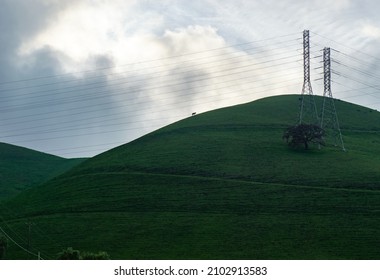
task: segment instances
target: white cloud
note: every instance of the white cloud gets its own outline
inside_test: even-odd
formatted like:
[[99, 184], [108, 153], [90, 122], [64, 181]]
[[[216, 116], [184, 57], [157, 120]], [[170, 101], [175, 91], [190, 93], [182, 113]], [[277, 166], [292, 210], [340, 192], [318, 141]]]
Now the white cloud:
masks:
[[70, 8], [63, 10], [52, 23], [28, 41], [22, 44], [19, 49], [20, 56], [30, 56], [37, 51], [48, 47], [53, 50], [62, 53], [66, 59], [61, 61], [63, 68], [68, 72], [74, 72], [86, 70], [88, 60], [95, 56], [106, 55], [114, 59], [116, 66], [139, 61], [152, 60], [158, 58], [201, 49], [206, 49], [224, 44], [224, 40], [220, 37], [215, 39], [216, 30], [212, 28], [203, 28], [199, 26], [190, 26], [185, 33], [180, 29], [172, 30], [164, 26], [163, 17], [158, 12], [150, 11], [139, 12], [134, 1], [94, 1], [86, 0], [73, 4]]
[[361, 31], [364, 36], [367, 37], [375, 39], [380, 39], [380, 28], [374, 25], [369, 23], [366, 23], [362, 25]]
[[68, 71], [76, 70], [81, 72], [81, 65], [85, 65], [87, 59], [95, 55], [116, 55], [121, 56], [121, 53], [114, 53], [125, 48], [128, 50], [129, 45], [125, 38], [127, 32], [131, 25], [136, 24], [130, 18], [133, 13], [132, 8], [135, 1], [93, 1], [88, 0], [77, 2], [61, 12], [57, 16], [46, 28], [42, 30], [34, 37], [20, 46], [19, 51], [20, 55], [32, 55], [36, 50], [47, 47], [65, 54], [71, 61], [62, 61]]
[[[320, 7], [324, 7], [327, 9], [332, 9], [336, 11], [341, 11], [349, 8], [352, 7], [352, 0], [333, 0], [335, 1], [327, 0], [311, 0], [312, 3], [309, 3], [311, 7], [316, 5]], [[306, 3], [309, 1], [305, 1]]]

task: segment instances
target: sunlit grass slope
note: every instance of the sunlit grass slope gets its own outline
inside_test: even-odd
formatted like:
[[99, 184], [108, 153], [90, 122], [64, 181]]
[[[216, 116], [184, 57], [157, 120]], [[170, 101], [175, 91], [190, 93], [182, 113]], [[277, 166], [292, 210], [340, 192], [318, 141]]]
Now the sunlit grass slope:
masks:
[[[19, 234], [21, 243], [26, 221], [30, 219], [36, 226], [32, 244], [34, 252], [40, 250], [48, 257], [53, 258], [55, 253], [67, 247], [90, 251], [106, 250], [114, 259], [380, 259], [378, 239], [380, 232], [380, 112], [341, 101], [336, 102], [347, 153], [330, 144], [319, 151], [316, 147], [309, 151], [289, 149], [282, 139], [283, 129], [297, 121], [298, 95], [289, 95], [266, 98], [250, 103], [213, 111], [188, 118], [88, 160], [65, 174], [39, 187], [24, 192], [3, 207], [5, 222], [4, 228]], [[22, 252], [14, 246], [8, 250], [8, 258], [27, 258]]]

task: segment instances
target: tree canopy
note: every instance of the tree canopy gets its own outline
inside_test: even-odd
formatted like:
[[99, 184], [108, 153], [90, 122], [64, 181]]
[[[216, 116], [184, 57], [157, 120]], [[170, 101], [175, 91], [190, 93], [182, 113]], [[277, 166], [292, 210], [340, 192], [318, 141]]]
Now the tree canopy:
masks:
[[309, 143], [312, 143], [321, 145], [325, 145], [324, 139], [323, 139], [325, 135], [325, 131], [319, 126], [314, 124], [300, 124], [288, 127], [284, 132], [283, 137], [286, 141], [291, 147], [298, 147], [302, 145], [306, 150], [309, 148]]

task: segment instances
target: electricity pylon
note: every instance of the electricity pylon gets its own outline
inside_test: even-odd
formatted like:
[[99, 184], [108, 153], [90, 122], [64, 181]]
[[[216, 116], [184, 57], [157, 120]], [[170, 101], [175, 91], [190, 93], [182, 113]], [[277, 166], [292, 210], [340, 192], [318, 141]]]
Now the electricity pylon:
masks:
[[310, 55], [309, 30], [303, 30], [303, 53], [304, 75], [304, 81], [300, 99], [300, 103], [299, 124], [305, 123], [308, 124], [319, 124], [317, 109], [313, 94], [312, 88], [310, 80]]
[[330, 48], [323, 48], [323, 58], [324, 80], [324, 89], [322, 111], [321, 116], [321, 120], [320, 124], [321, 128], [325, 129], [327, 134], [331, 133], [331, 135], [334, 140], [334, 146], [340, 146], [344, 152], [345, 148], [339, 124], [338, 118], [334, 101], [332, 94], [331, 87], [331, 67]]

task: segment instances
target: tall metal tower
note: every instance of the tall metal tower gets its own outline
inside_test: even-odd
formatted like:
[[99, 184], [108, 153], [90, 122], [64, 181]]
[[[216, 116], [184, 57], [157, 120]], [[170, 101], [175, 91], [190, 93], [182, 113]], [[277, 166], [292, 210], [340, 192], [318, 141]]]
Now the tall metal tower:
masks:
[[340, 130], [338, 118], [334, 101], [331, 90], [331, 67], [330, 48], [323, 48], [323, 58], [324, 80], [324, 89], [322, 110], [321, 117], [321, 122], [320, 124], [321, 128], [325, 129], [327, 134], [331, 133], [331, 135], [334, 140], [334, 146], [340, 146], [344, 152], [345, 150], [342, 134]]
[[303, 30], [303, 52], [304, 74], [304, 81], [300, 101], [299, 124], [305, 123], [310, 124], [319, 124], [317, 109], [313, 94], [312, 88], [310, 80], [310, 57], [309, 30]]

